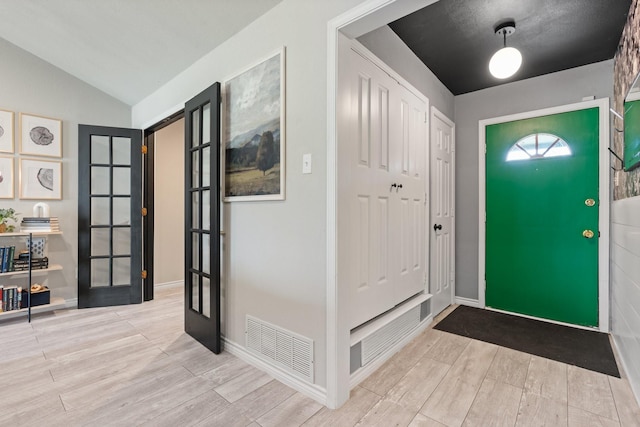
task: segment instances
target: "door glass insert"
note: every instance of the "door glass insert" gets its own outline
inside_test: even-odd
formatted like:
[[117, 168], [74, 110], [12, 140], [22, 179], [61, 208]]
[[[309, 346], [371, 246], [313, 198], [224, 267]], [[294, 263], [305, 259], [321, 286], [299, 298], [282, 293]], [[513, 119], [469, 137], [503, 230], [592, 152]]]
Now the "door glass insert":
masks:
[[130, 225], [130, 219], [131, 203], [130, 198], [126, 197], [118, 197], [113, 199], [113, 225]]
[[91, 279], [92, 277], [91, 287], [105, 287], [110, 285], [110, 263], [109, 259], [91, 259]]
[[131, 261], [129, 257], [124, 258], [113, 258], [113, 286], [124, 285], [129, 285], [131, 282]]
[[108, 225], [110, 222], [110, 210], [111, 202], [110, 198], [104, 197], [93, 197], [91, 200], [91, 225]]
[[198, 312], [200, 310], [199, 295], [199, 275], [195, 273], [192, 274], [191, 299], [191, 309]]
[[109, 145], [109, 138], [104, 136], [93, 135], [91, 138], [91, 160], [90, 160], [92, 164], [105, 164], [109, 163], [110, 158]]
[[113, 227], [113, 255], [130, 255], [131, 241], [131, 232], [130, 227]]
[[95, 228], [91, 230], [91, 251], [93, 255], [100, 256], [108, 256], [110, 253], [110, 230], [107, 228]]
[[92, 194], [97, 195], [99, 194], [104, 195], [109, 194], [110, 190], [110, 168], [101, 166], [91, 166], [91, 190]]
[[527, 160], [563, 156], [569, 156], [572, 154], [568, 143], [560, 137], [549, 133], [534, 133], [526, 136], [520, 139], [509, 149], [506, 160], [508, 161]]
[[211, 292], [210, 279], [203, 276], [202, 281], [203, 279], [202, 290], [203, 288], [202, 310], [202, 314], [207, 317], [210, 317], [211, 313], [210, 301], [211, 297]]
[[129, 167], [113, 167], [113, 195], [126, 195], [130, 194], [131, 188], [130, 180], [130, 176], [131, 172]]
[[116, 165], [127, 165], [127, 166], [131, 164], [131, 142], [129, 138], [125, 138], [113, 137], [113, 164]]

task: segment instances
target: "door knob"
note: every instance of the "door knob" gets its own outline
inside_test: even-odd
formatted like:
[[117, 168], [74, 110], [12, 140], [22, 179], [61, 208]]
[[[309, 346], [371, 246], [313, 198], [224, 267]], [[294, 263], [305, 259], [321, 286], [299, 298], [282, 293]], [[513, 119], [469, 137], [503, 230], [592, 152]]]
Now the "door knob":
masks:
[[588, 229], [582, 232], [583, 237], [589, 239], [593, 238], [595, 234], [594, 233], [592, 230], [588, 230]]
[[433, 231], [442, 230], [442, 225], [440, 224], [434, 224], [433, 229], [435, 230]]

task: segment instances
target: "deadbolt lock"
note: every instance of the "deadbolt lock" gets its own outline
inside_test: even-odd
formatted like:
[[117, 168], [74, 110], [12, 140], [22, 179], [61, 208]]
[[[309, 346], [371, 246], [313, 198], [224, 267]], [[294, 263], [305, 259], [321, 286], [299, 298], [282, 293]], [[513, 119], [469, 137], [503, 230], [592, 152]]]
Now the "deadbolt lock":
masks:
[[589, 207], [593, 207], [596, 203], [594, 199], [590, 198], [589, 198], [585, 200], [585, 205]]
[[585, 230], [584, 230], [582, 234], [585, 238], [589, 239], [593, 238], [595, 234], [594, 233], [592, 230], [587, 230], [589, 229]]

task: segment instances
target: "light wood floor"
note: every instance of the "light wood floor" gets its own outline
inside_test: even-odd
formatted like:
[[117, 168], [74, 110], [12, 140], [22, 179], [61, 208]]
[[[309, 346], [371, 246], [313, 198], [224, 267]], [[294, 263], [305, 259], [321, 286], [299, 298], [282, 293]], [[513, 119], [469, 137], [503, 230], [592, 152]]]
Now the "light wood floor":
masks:
[[182, 288], [162, 288], [157, 291], [156, 300], [141, 305], [83, 310], [67, 310], [36, 318], [29, 324], [24, 321], [0, 324], [0, 426], [240, 426], [462, 426], [640, 426], [640, 411], [626, 381], [429, 328], [353, 391], [350, 400], [339, 410], [329, 410], [229, 354], [214, 355], [182, 332]]

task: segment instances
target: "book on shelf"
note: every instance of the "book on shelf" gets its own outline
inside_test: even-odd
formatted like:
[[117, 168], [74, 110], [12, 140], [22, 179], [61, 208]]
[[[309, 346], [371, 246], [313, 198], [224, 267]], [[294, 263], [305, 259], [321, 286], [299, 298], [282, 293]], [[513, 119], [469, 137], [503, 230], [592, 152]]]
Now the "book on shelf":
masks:
[[0, 310], [5, 312], [10, 311], [17, 310], [21, 308], [22, 294], [22, 287], [13, 286], [5, 287], [0, 284], [1, 294], [1, 299]]
[[57, 217], [24, 217], [21, 222], [21, 232], [60, 232], [59, 221]]
[[13, 265], [13, 259], [15, 255], [15, 246], [6, 246], [4, 247], [0, 247], [0, 273], [3, 273], [12, 271]]

